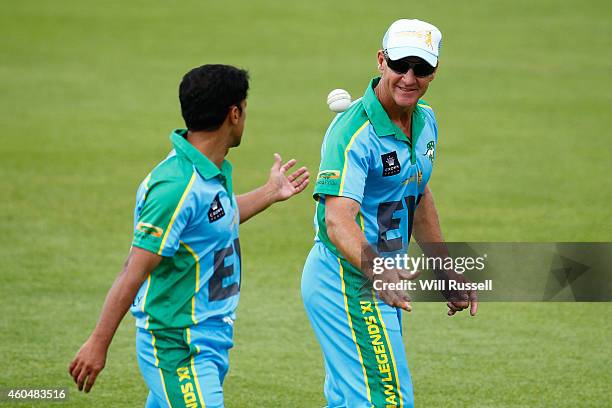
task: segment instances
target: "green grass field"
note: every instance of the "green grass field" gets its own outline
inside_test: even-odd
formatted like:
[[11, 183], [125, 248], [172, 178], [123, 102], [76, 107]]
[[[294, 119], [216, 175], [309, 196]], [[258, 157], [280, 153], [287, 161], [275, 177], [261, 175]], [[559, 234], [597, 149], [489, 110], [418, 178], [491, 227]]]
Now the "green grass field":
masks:
[[[331, 88], [345, 88], [358, 98], [376, 72], [375, 56], [386, 27], [398, 17], [415, 17], [437, 24], [444, 36], [440, 70], [425, 99], [436, 109], [440, 130], [440, 143], [432, 184], [445, 236], [454, 241], [612, 241], [611, 125], [612, 5], [604, 1], [399, 2], [286, 2], [262, 1], [153, 3], [24, 0], [6, 4], [0, 17], [0, 193], [0, 274], [0, 387], [71, 387], [70, 401], [50, 407], [143, 407], [147, 392], [135, 359], [133, 318], [126, 317], [112, 345], [106, 367], [90, 395], [79, 395], [67, 373], [68, 363], [93, 328], [105, 296], [130, 247], [135, 191], [141, 179], [169, 151], [168, 131], [182, 125], [177, 99], [179, 77], [192, 67], [206, 63], [230, 63], [249, 69], [252, 77], [247, 126], [242, 146], [228, 156], [234, 164], [235, 190], [243, 192], [265, 182], [274, 151], [298, 159], [316, 174], [321, 140], [332, 115], [324, 101]], [[447, 317], [442, 304], [421, 303], [405, 319], [407, 348], [418, 407], [611, 407], [609, 387], [612, 383], [611, 304], [563, 303], [482, 303], [478, 317]], [[248, 222], [241, 229], [244, 275], [231, 368], [225, 384], [227, 407], [323, 407], [323, 369], [320, 351], [303, 310], [299, 289], [302, 264], [311, 245], [313, 204], [308, 192]]]

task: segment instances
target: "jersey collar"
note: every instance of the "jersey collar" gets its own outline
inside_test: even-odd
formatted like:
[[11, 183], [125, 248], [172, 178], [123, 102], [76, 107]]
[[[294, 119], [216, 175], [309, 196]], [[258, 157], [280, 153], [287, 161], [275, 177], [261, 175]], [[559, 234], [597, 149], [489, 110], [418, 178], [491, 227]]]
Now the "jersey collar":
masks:
[[[404, 141], [410, 143], [410, 141], [398, 126], [391, 121], [375, 94], [374, 89], [380, 80], [380, 76], [371, 80], [362, 99], [364, 108], [373, 127], [376, 133], [380, 137], [389, 136], [393, 136], [398, 140]], [[424, 126], [425, 122], [423, 115], [422, 108], [417, 105], [412, 116], [412, 122], [413, 140], [416, 141]]]
[[203, 154], [199, 151], [190, 143], [186, 140], [187, 129], [174, 129], [170, 136], [171, 141], [177, 154], [184, 156], [195, 166], [198, 172], [204, 179], [208, 180], [215, 177], [218, 177], [228, 192], [232, 195], [232, 165], [226, 160], [222, 161], [221, 170]]

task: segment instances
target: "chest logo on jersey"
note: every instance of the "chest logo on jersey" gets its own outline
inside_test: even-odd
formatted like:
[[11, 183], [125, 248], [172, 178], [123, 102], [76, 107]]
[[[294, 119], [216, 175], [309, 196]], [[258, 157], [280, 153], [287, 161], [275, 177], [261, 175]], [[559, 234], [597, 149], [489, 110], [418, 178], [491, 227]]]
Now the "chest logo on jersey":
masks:
[[424, 154], [424, 156], [427, 156], [430, 160], [432, 165], [435, 159], [435, 152], [434, 148], [435, 146], [434, 141], [430, 141], [427, 145], [427, 150]]
[[401, 170], [401, 166], [397, 156], [396, 150], [392, 152], [381, 155], [382, 162], [383, 166], [383, 177], [391, 176], [394, 175], [399, 174]]
[[211, 204], [208, 213], [208, 218], [210, 223], [211, 223], [218, 220], [224, 216], [225, 212], [222, 206], [220, 199], [219, 194], [217, 194]]

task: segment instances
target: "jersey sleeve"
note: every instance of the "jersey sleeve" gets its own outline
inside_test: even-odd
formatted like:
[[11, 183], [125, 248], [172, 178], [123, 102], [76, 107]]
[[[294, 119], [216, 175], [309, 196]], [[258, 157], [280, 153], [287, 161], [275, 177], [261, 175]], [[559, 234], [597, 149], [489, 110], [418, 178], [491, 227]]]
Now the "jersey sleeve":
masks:
[[160, 180], [151, 184], [138, 201], [135, 217], [135, 224], [132, 245], [166, 257], [173, 256], [179, 247], [182, 233], [188, 224], [190, 219], [194, 213], [195, 200], [188, 197], [196, 175], [195, 171], [189, 180], [178, 179]]
[[368, 128], [366, 121], [359, 129], [352, 131], [339, 130], [327, 133], [321, 152], [321, 162], [313, 196], [316, 200], [321, 195], [329, 195], [347, 197], [355, 200], [361, 203], [363, 198], [365, 183], [369, 166], [369, 149], [367, 143], [363, 143], [362, 140], [367, 140]]

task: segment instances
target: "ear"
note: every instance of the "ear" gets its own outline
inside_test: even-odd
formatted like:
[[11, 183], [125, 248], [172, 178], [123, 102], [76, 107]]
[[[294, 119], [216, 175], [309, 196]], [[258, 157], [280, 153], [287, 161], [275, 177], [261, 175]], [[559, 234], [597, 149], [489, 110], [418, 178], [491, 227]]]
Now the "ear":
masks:
[[382, 74], [384, 71], [384, 66], [385, 60], [384, 55], [382, 50], [379, 50], [377, 55], [377, 59], [378, 67], [377, 65], [378, 71]]
[[230, 107], [228, 114], [229, 122], [233, 125], [237, 125], [242, 114], [240, 110], [237, 106], [234, 105]]
[[432, 76], [431, 80], [435, 79], [436, 76], [438, 72], [440, 65], [440, 61], [439, 59], [436, 67], [432, 75]]

